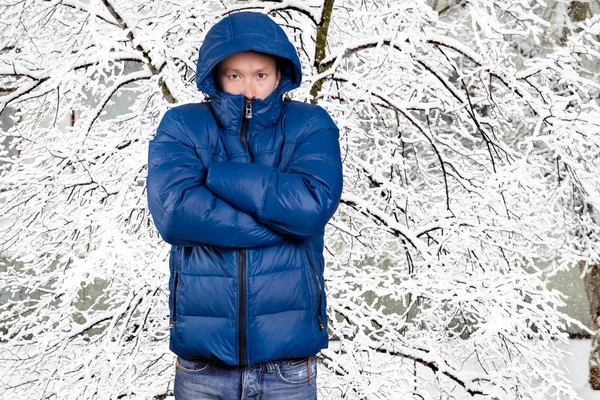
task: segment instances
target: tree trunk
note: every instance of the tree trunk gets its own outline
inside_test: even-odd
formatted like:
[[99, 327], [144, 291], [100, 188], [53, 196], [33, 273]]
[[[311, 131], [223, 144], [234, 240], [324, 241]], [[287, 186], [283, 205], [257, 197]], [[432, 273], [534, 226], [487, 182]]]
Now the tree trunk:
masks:
[[[583, 273], [585, 271], [583, 279], [589, 306], [591, 320], [594, 333], [592, 337], [592, 347], [589, 359], [589, 382], [594, 390], [600, 390], [600, 343], [599, 339], [600, 333], [600, 265], [596, 264], [592, 265], [588, 265], [581, 260], [580, 265]], [[585, 21], [590, 10], [588, 2], [576, 1], [572, 1], [569, 7], [569, 15], [572, 21], [577, 22]], [[566, 44], [567, 32], [563, 30], [564, 36], [564, 42]]]
[[[317, 27], [314, 65], [316, 68], [318, 73], [322, 73], [324, 69], [321, 65], [321, 61], [326, 57], [326, 51], [329, 25], [331, 20], [332, 13], [335, 0], [325, 0], [323, 6], [321, 20]], [[323, 79], [318, 79], [313, 85], [310, 92], [312, 97], [311, 103], [315, 104], [318, 102], [317, 98], [323, 86]]]
[[592, 347], [589, 359], [589, 382], [594, 390], [600, 390], [600, 302], [600, 265], [596, 264], [590, 266], [586, 266], [585, 262], [581, 262], [580, 266], [583, 270], [587, 267], [584, 277], [584, 285], [588, 300], [593, 329], [595, 333], [592, 337]]
[[[587, 2], [576, 1], [572, 1], [568, 8], [568, 13], [571, 21], [576, 22], [583, 22], [587, 17], [588, 11], [590, 10]], [[560, 39], [561, 44], [564, 46], [566, 45], [568, 38], [572, 33], [570, 27], [564, 26], [562, 31], [562, 35]]]

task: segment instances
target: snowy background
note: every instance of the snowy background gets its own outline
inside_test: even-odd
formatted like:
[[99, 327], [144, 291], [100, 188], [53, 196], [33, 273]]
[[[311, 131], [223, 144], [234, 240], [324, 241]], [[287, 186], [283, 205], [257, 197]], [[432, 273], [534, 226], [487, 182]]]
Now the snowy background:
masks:
[[[174, 105], [204, 100], [194, 86], [196, 53], [207, 29], [229, 12], [246, 9], [267, 13], [282, 25], [298, 50], [303, 64], [303, 85], [289, 96], [323, 106], [339, 125], [345, 177], [343, 200], [326, 233], [326, 278], [330, 335], [338, 346], [322, 353], [319, 384], [324, 398], [373, 399], [591, 399], [596, 394], [586, 382], [588, 371], [600, 365], [600, 350], [588, 340], [569, 340], [569, 334], [594, 338], [599, 329], [600, 85], [600, 3], [594, 1], [487, 0], [369, 1], [339, 0], [232, 1], [150, 0], [0, 0], [0, 144], [0, 398], [163, 398], [172, 394], [173, 356], [168, 349], [168, 246], [159, 238], [146, 207], [145, 184], [148, 143], [165, 111]], [[566, 358], [561, 351], [569, 348], [576, 354]]]

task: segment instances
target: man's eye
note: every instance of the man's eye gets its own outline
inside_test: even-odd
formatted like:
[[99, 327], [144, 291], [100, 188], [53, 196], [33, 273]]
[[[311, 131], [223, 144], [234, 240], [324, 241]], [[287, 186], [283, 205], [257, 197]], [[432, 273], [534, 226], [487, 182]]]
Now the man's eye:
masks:
[[262, 79], [266, 77], [266, 74], [264, 73], [259, 73], [257, 74], [258, 78]]
[[239, 77], [239, 75], [237, 74], [232, 74], [231, 76], [230, 74], [230, 79], [238, 79]]

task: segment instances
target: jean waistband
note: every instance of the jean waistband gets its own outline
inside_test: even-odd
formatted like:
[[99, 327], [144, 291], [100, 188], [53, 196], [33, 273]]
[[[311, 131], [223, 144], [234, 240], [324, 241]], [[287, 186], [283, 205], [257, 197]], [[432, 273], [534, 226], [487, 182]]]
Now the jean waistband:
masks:
[[[295, 364], [299, 364], [304, 363], [311, 359], [316, 357], [314, 356], [308, 356], [310, 357], [291, 358], [287, 358], [275, 360], [271, 360], [254, 365], [249, 367], [251, 368], [261, 364], [265, 365], [271, 373], [275, 365], [283, 363]], [[201, 358], [189, 359], [179, 356], [178, 357], [187, 361], [194, 362], [203, 362], [208, 363], [212, 365], [224, 368], [245, 368], [241, 366], [230, 365], [226, 363], [219, 359], [207, 358]]]

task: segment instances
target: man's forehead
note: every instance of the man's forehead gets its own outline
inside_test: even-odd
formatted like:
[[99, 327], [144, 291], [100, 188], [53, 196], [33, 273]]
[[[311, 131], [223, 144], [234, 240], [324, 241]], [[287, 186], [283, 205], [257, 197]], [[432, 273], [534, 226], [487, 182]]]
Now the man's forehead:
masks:
[[275, 57], [267, 54], [250, 51], [244, 52], [235, 54], [221, 61], [220, 64], [223, 68], [231, 69], [229, 68], [238, 68], [250, 66], [257, 68], [270, 68], [276, 66], [276, 61]]

